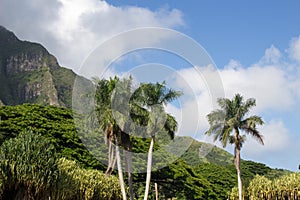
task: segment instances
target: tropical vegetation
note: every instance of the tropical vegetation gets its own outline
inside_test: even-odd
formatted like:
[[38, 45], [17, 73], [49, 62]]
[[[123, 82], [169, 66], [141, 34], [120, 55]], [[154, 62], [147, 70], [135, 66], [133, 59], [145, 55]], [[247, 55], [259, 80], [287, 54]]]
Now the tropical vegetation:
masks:
[[[8, 142], [14, 143], [9, 146], [17, 147], [16, 140], [22, 141], [21, 143], [35, 135], [38, 139], [31, 139], [37, 140], [43, 144], [44, 149], [51, 148], [52, 155], [56, 155], [55, 164], [50, 169], [59, 174], [56, 186], [56, 188], [64, 188], [60, 190], [56, 189], [55, 195], [50, 192], [54, 191], [52, 186], [42, 185], [37, 190], [36, 195], [43, 196], [48, 199], [50, 193], [53, 195], [51, 199], [67, 199], [67, 197], [73, 197], [69, 199], [105, 199], [107, 194], [107, 199], [123, 199], [119, 184], [117, 171], [113, 168], [110, 176], [108, 178], [105, 174], [107, 167], [102, 161], [108, 159], [107, 153], [107, 149], [103, 150], [103, 154], [99, 154], [100, 158], [96, 159], [86, 148], [79, 136], [73, 120], [74, 114], [72, 110], [64, 108], [51, 106], [45, 106], [30, 104], [13, 106], [0, 106], [0, 125], [1, 147]], [[176, 161], [161, 169], [155, 168], [151, 175], [149, 195], [149, 199], [155, 198], [155, 182], [157, 186], [158, 195], [159, 199], [169, 199], [173, 198], [191, 200], [189, 199], [222, 200], [226, 199], [231, 191], [236, 185], [236, 176], [235, 167], [233, 164], [234, 157], [227, 152], [214, 146], [205, 158], [199, 158], [199, 149], [205, 144], [189, 138], [179, 136], [178, 140], [192, 140], [191, 145], [187, 151]], [[241, 160], [241, 176], [244, 188], [248, 188], [251, 181], [257, 174], [264, 176], [272, 181], [279, 180], [281, 176], [287, 176], [291, 173], [285, 170], [273, 169], [263, 164], [250, 161]], [[146, 173], [135, 173], [132, 175], [133, 185], [133, 199], [144, 199], [145, 187]], [[143, 152], [147, 154], [151, 142], [151, 138], [142, 138], [134, 137], [132, 141], [132, 152]], [[0, 183], [2, 199], [7, 199], [7, 192], [11, 186], [8, 185], [6, 172], [2, 170]], [[133, 160], [133, 165], [146, 165], [147, 158], [145, 161], [137, 160]], [[154, 143], [154, 154], [159, 148], [160, 142]], [[125, 184], [125, 190], [129, 199], [129, 184]], [[32, 145], [32, 151], [35, 151], [42, 146]], [[100, 137], [97, 142], [105, 144], [104, 137]], [[39, 160], [46, 164], [47, 155]], [[108, 188], [115, 188], [105, 193], [106, 184]], [[32, 180], [31, 185], [35, 185], [37, 180]], [[35, 162], [31, 162], [27, 165], [37, 165]], [[124, 176], [124, 182], [128, 180], [128, 176]], [[2, 153], [1, 155], [7, 156], [10, 154]], [[123, 153], [123, 148], [120, 148], [120, 152]], [[160, 140], [158, 134], [156, 140]], [[17, 182], [11, 182], [8, 184], [14, 184]], [[44, 156], [40, 153], [35, 155]], [[33, 176], [28, 173], [27, 177]], [[25, 135], [32, 135], [26, 138]], [[298, 181], [294, 183], [300, 185]], [[50, 152], [46, 151], [39, 150], [42, 152]], [[70, 191], [68, 188], [74, 188]], [[46, 139], [45, 143], [41, 142]], [[57, 197], [61, 194], [60, 198]]]
[[103, 171], [83, 169], [74, 161], [67, 160], [66, 158], [59, 158], [53, 145], [50, 140], [30, 130], [25, 130], [16, 137], [5, 141], [0, 148], [0, 195], [1, 199], [24, 200], [62, 199], [66, 200], [83, 199], [87, 200], [98, 199], [104, 199], [108, 200], [117, 199], [122, 199], [119, 189], [119, 185], [116, 177], [105, 178]]
[[[271, 180], [264, 176], [258, 175], [256, 175], [249, 185], [245, 192], [245, 199], [254, 200], [285, 200], [287, 199], [292, 200], [296, 200], [300, 198], [300, 173], [290, 173], [292, 174], [285, 175], [281, 177]], [[235, 187], [231, 192], [229, 196], [229, 200], [237, 200], [237, 191]]]

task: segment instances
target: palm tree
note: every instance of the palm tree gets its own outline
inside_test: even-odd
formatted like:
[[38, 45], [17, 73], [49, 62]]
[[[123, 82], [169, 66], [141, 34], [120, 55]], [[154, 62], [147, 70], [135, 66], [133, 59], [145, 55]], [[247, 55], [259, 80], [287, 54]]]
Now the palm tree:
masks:
[[95, 96], [96, 102], [96, 114], [101, 128], [104, 132], [105, 137], [105, 141], [108, 146], [108, 167], [106, 173], [107, 177], [111, 174], [114, 168], [115, 163], [117, 162], [118, 173], [122, 194], [123, 200], [127, 199], [126, 195], [125, 186], [124, 182], [120, 155], [119, 146], [121, 143], [120, 139], [122, 132], [115, 120], [112, 109], [112, 103], [111, 99], [116, 85], [120, 78], [114, 77], [113, 79], [107, 80], [104, 79], [100, 80], [96, 80], [96, 85], [97, 83]]
[[132, 77], [130, 76], [129, 78], [125, 78], [118, 81], [114, 88], [111, 99], [111, 103], [112, 103], [111, 107], [114, 117], [117, 121], [118, 126], [121, 131], [121, 144], [124, 150], [123, 152], [124, 156], [125, 168], [127, 172], [128, 177], [129, 193], [130, 200], [133, 200], [133, 187], [132, 164], [132, 143], [131, 139], [130, 134], [133, 130], [132, 129], [132, 124], [131, 117], [130, 113], [132, 113], [132, 108], [131, 110], [132, 105], [130, 100], [132, 93], [133, 88], [132, 87]]
[[236, 94], [232, 100], [226, 98], [222, 98], [218, 99], [218, 103], [221, 108], [214, 111], [207, 115], [208, 121], [210, 125], [209, 130], [205, 134], [209, 135], [214, 134], [214, 141], [219, 140], [225, 148], [228, 142], [235, 145], [235, 149], [234, 154], [235, 158], [234, 162], [237, 172], [238, 180], [239, 200], [242, 200], [242, 186], [240, 166], [240, 153], [242, 145], [245, 140], [245, 135], [241, 136], [239, 131], [243, 131], [247, 134], [251, 135], [256, 139], [262, 144], [264, 144], [262, 136], [257, 129], [256, 126], [264, 123], [261, 117], [255, 115], [245, 118], [250, 109], [256, 105], [256, 102], [254, 98], [247, 99], [244, 103], [243, 98], [240, 94]]
[[[122, 173], [121, 166], [121, 162], [119, 146], [123, 147], [125, 166], [128, 175], [129, 195], [130, 199], [133, 200], [133, 188], [132, 165], [132, 158], [131, 154], [132, 150], [132, 145], [131, 138], [129, 134], [135, 130], [132, 130], [131, 118], [135, 119], [140, 118], [144, 119], [145, 115], [141, 112], [146, 113], [143, 109], [139, 108], [131, 103], [132, 87], [132, 77], [121, 79], [115, 77], [108, 80], [94, 80], [97, 84], [96, 95], [96, 111], [101, 129], [103, 129], [105, 134], [105, 141], [108, 147], [108, 167], [106, 173], [107, 176], [111, 175], [115, 165], [117, 163], [119, 173]], [[120, 180], [123, 180], [122, 174], [119, 174]]]
[[155, 135], [163, 129], [168, 132], [169, 135], [173, 140], [177, 126], [177, 123], [174, 117], [170, 115], [165, 113], [164, 106], [168, 103], [179, 97], [182, 93], [167, 88], [165, 82], [161, 83], [163, 84], [158, 83], [154, 84], [150, 83], [145, 84], [141, 84], [139, 88], [135, 92], [132, 98], [141, 108], [145, 108], [148, 112], [147, 127], [147, 133], [151, 138], [151, 140], [148, 152], [147, 168], [146, 183], [144, 198], [144, 200], [147, 200], [149, 192], [151, 176], [152, 162], [152, 157], [153, 149], [155, 142]]

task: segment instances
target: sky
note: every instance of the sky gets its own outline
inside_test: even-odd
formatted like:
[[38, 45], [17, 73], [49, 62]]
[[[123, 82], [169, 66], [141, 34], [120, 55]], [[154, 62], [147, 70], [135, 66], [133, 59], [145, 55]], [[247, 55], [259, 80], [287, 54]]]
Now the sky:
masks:
[[[300, 124], [300, 25], [300, 1], [267, 0], [237, 1], [194, 0], [188, 1], [176, 0], [154, 1], [147, 0], [109, 1], [87, 0], [0, 0], [0, 24], [13, 32], [21, 39], [40, 43], [46, 47], [50, 53], [56, 56], [61, 66], [67, 67], [80, 74], [89, 77], [98, 73], [106, 77], [113, 75], [133, 74], [139, 81], [160, 81], [167, 78], [168, 86], [183, 91], [184, 95], [176, 102], [167, 106], [167, 110], [173, 114], [179, 122], [179, 135], [188, 135], [203, 141], [212, 142], [211, 138], [207, 138], [203, 134], [209, 127], [205, 116], [216, 108], [215, 97], [231, 98], [238, 92], [246, 98], [256, 98], [257, 106], [250, 112], [263, 117], [265, 123], [262, 127], [258, 127], [265, 140], [265, 146], [261, 145], [249, 136], [243, 147], [242, 158], [264, 163], [275, 168], [283, 168], [297, 171], [300, 163]], [[233, 153], [233, 147], [229, 146], [225, 149]]]

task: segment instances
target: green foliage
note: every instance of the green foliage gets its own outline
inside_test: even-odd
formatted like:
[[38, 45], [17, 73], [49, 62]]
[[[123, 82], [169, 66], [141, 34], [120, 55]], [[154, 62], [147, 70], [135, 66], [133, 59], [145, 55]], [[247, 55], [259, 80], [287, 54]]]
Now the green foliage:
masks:
[[272, 181], [271, 181], [263, 176], [257, 175], [256, 175], [252, 181], [250, 183], [248, 189], [248, 195], [249, 195], [251, 200], [269, 199], [271, 198], [272, 188]]
[[[290, 173], [290, 174], [271, 180], [261, 175], [256, 175], [251, 181], [247, 189], [245, 198], [251, 200], [259, 200], [263, 199], [268, 200], [276, 200], [274, 199], [281, 200], [289, 199], [294, 200], [299, 199], [300, 195], [300, 173]], [[234, 187], [229, 195], [229, 199], [231, 200], [235, 200], [237, 195], [237, 191]]]
[[11, 106], [4, 106], [0, 107], [0, 129], [1, 143], [5, 140], [14, 137], [24, 130], [29, 128], [35, 132], [37, 132], [51, 140], [57, 150], [59, 155], [79, 162], [82, 166], [100, 169], [105, 169], [102, 163], [94, 158], [84, 146], [79, 137], [74, 124], [72, 111], [68, 109], [59, 107], [24, 104], [25, 105]]
[[28, 131], [24, 131], [15, 138], [11, 139], [5, 141], [0, 148], [0, 199], [26, 199], [30, 200], [37, 199], [55, 199], [59, 200], [63, 199], [68, 200], [116, 200], [121, 199], [118, 180], [116, 177], [112, 177], [106, 178], [103, 172], [97, 170], [83, 169], [74, 161], [70, 161], [64, 158], [58, 159], [55, 149], [51, 141], [38, 134]]
[[231, 191], [229, 192], [228, 193], [228, 200], [238, 200], [239, 198], [238, 192], [238, 188], [237, 187], [233, 187]]
[[207, 179], [211, 187], [213, 195], [214, 194], [215, 195], [213, 199], [226, 199], [227, 195], [227, 192], [231, 190], [232, 186], [236, 184], [236, 177], [232, 167], [227, 166], [227, 167], [211, 163], [204, 163], [199, 165], [194, 169], [197, 173], [202, 175], [205, 179]]
[[75, 79], [76, 78], [81, 79], [85, 79], [76, 75], [73, 71], [62, 67], [59, 67], [61, 68], [50, 69], [52, 73], [53, 76], [53, 80], [55, 87], [56, 88], [59, 101], [60, 104], [66, 106], [64, 107], [71, 108], [72, 106], [72, 92]]
[[64, 158], [61, 158], [58, 163], [60, 172], [60, 178], [58, 184], [58, 191], [56, 195], [60, 197], [65, 197], [66, 199], [73, 200], [121, 200], [122, 198], [118, 179], [114, 176], [106, 177], [104, 173], [97, 170], [87, 169], [82, 169], [75, 161], [71, 161]]
[[56, 152], [54, 147], [49, 140], [44, 139], [43, 137], [30, 131], [21, 132], [18, 137], [5, 141], [0, 148], [0, 164], [1, 194], [3, 199], [21, 198], [38, 199], [50, 195], [52, 189], [59, 175]]
[[[251, 98], [244, 101], [243, 97], [239, 94], [236, 94], [232, 99], [222, 98], [218, 99], [218, 103], [221, 108], [214, 111], [207, 115], [208, 120], [210, 127], [206, 134], [210, 135], [214, 134], [214, 140], [219, 140], [225, 148], [228, 143], [234, 144], [237, 149], [240, 150], [244, 141], [245, 141], [245, 137], [239, 135], [239, 130], [241, 130], [257, 139], [260, 143], [264, 144], [263, 143], [262, 137], [256, 128], [257, 125], [261, 125], [264, 123], [261, 117], [256, 116], [252, 116], [245, 118], [248, 113], [252, 107], [256, 105], [255, 99]], [[233, 134], [234, 131], [236, 135]]]
[[[229, 153], [211, 144], [200, 142], [195, 140], [191, 138], [188, 140], [192, 140], [188, 149], [182, 156], [182, 159], [192, 166], [196, 166], [204, 162], [209, 162], [218, 164], [223, 165], [230, 165], [232, 164], [234, 159], [233, 158], [232, 154]], [[188, 142], [183, 142], [181, 143], [185, 144]], [[184, 147], [180, 147], [181, 149]]]
[[[159, 199], [168, 199], [175, 198], [183, 200], [204, 199], [208, 199], [212, 200], [215, 199], [211, 186], [207, 179], [203, 178], [202, 173], [196, 173], [194, 169], [180, 159], [175, 162], [159, 170], [152, 172], [151, 181], [151, 186], [152, 190], [149, 191], [149, 199], [154, 198], [155, 196], [154, 187], [154, 183], [158, 184]], [[144, 182], [145, 176], [144, 174], [140, 174], [135, 180], [135, 188], [136, 194], [135, 198], [140, 200], [139, 196], [140, 197], [144, 195], [144, 190], [139, 190], [139, 188], [143, 188], [144, 184], [139, 183]]]
[[[154, 182], [157, 182], [159, 187], [159, 197], [163, 198], [192, 199], [222, 199], [236, 184], [236, 174], [233, 163], [233, 156], [227, 152], [214, 146], [211, 152], [204, 158], [199, 157], [199, 149], [204, 144], [191, 139], [193, 138], [178, 137], [178, 145], [191, 143], [190, 147], [180, 160], [161, 169], [153, 172], [151, 179], [151, 188], [154, 189]], [[58, 156], [67, 158], [66, 163], [70, 162], [72, 165], [74, 159], [78, 163], [76, 169], [85, 173], [91, 173], [77, 167], [79, 165], [85, 168], [91, 168], [105, 170], [106, 168], [102, 163], [94, 158], [84, 146], [79, 138], [74, 125], [72, 110], [50, 106], [31, 105], [26, 104], [17, 106], [4, 106], [0, 107], [0, 134], [2, 137], [1, 143], [15, 137], [21, 132], [26, 129], [31, 129], [34, 133], [38, 132], [44, 137], [49, 139], [54, 145], [57, 150]], [[274, 170], [264, 165], [250, 161], [242, 161], [241, 165], [242, 171], [242, 177], [245, 188], [257, 173], [273, 179], [289, 172], [282, 170]], [[72, 190], [64, 187], [70, 185], [71, 188], [79, 188], [78, 181], [76, 187], [73, 178], [69, 175], [72, 173], [60, 173], [60, 179], [58, 188], [65, 188], [57, 190], [57, 195], [68, 197], [73, 195]], [[161, 160], [157, 160], [157, 164], [152, 167], [156, 168], [172, 159], [171, 155], [161, 149], [166, 141], [173, 142], [165, 139], [163, 135], [158, 135], [156, 139], [156, 144], [154, 147], [154, 156], [156, 152]], [[133, 137], [133, 144], [132, 148], [133, 152], [140, 152], [147, 153], [149, 148], [150, 140], [137, 137]], [[135, 200], [142, 196], [143, 197], [145, 174], [135, 174], [134, 179]], [[133, 159], [133, 166], [141, 167], [146, 165], [146, 158], [139, 160]], [[95, 137], [88, 136], [88, 140], [93, 139], [98, 142], [104, 144], [103, 136], [95, 133]], [[99, 156], [104, 156], [102, 160], [107, 159], [105, 151], [102, 151]], [[59, 160], [60, 172], [63, 172], [62, 164], [62, 160]], [[77, 194], [83, 195], [82, 191], [78, 189]], [[4, 183], [4, 179], [0, 179], [0, 185]], [[150, 191], [150, 196], [154, 196], [154, 192]], [[61, 179], [68, 181], [66, 184]], [[184, 141], [189, 139], [189, 142]], [[179, 148], [183, 147], [175, 146]], [[174, 153], [176, 154], [175, 148]]]

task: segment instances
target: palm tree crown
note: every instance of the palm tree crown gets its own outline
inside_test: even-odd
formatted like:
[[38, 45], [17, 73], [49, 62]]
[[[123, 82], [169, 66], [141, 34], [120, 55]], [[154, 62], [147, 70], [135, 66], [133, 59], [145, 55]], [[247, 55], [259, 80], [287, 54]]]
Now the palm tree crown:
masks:
[[243, 98], [240, 94], [236, 94], [232, 100], [226, 98], [222, 98], [218, 99], [218, 103], [221, 108], [214, 111], [207, 115], [208, 121], [210, 125], [210, 129], [205, 133], [209, 135], [215, 134], [214, 139], [215, 141], [218, 140], [222, 143], [223, 147], [226, 147], [228, 142], [231, 144], [236, 144], [241, 147], [242, 143], [245, 141], [245, 137], [239, 135], [236, 139], [236, 136], [232, 134], [234, 130], [235, 131], [241, 130], [248, 134], [253, 136], [256, 139], [262, 144], [264, 144], [262, 135], [259, 132], [256, 127], [257, 125], [261, 125], [264, 123], [261, 117], [255, 115], [245, 118], [250, 109], [256, 105], [256, 102], [254, 98], [247, 99], [244, 103]]

